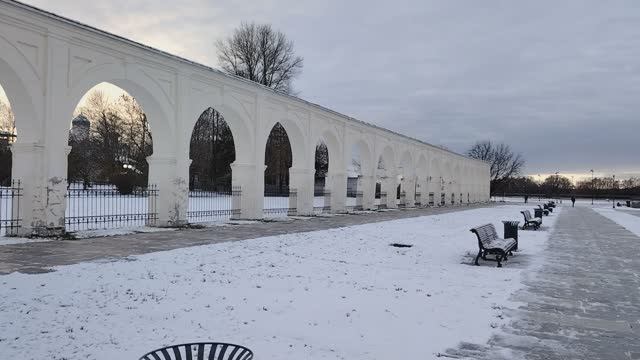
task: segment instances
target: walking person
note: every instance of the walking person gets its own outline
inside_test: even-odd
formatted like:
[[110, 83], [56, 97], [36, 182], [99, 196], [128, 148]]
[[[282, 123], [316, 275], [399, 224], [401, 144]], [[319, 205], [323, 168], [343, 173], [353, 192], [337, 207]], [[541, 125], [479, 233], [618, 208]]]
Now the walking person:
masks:
[[525, 194], [524, 199], [525, 204], [528, 203], [528, 198], [529, 198], [528, 194]]
[[575, 200], [576, 202], [575, 196], [573, 196], [571, 197], [572, 207], [575, 207]]

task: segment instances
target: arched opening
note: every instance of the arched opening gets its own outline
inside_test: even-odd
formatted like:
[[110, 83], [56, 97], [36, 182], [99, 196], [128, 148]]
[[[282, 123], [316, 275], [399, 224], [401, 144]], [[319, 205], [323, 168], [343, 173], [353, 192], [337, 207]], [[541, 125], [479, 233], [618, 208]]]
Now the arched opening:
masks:
[[239, 214], [239, 209], [235, 209], [233, 196], [241, 196], [238, 192], [233, 190], [232, 183], [232, 172], [231, 165], [236, 159], [234, 139], [230, 128], [222, 114], [211, 107], [202, 112], [194, 126], [191, 136], [189, 154], [191, 161], [189, 169], [189, 207], [187, 213], [188, 222], [209, 222], [229, 219], [233, 215]]
[[[387, 207], [387, 198], [389, 195], [383, 187], [383, 182], [387, 176], [387, 166], [382, 156], [380, 156], [377, 163], [376, 172], [376, 192], [374, 204], [376, 205], [378, 209], [383, 209]], [[390, 195], [393, 196], [393, 194]]]
[[327, 180], [327, 176], [329, 172], [329, 152], [327, 146], [324, 141], [320, 140], [316, 145], [314, 159], [314, 201], [313, 203], [314, 213], [319, 214], [329, 212], [331, 208], [330, 194], [331, 194]]
[[374, 180], [372, 176], [372, 169], [369, 150], [364, 140], [359, 139], [348, 149], [351, 155], [346, 167], [347, 171], [347, 196], [346, 200], [347, 210], [369, 210], [375, 207], [376, 193], [379, 200], [379, 191], [376, 191]]
[[156, 220], [155, 199], [158, 190], [149, 185], [149, 166], [146, 158], [153, 154], [153, 142], [149, 122], [144, 111], [137, 101], [124, 90], [110, 83], [100, 83], [92, 88], [81, 98], [74, 111], [68, 138], [69, 150], [67, 168], [67, 180], [68, 184], [65, 226], [67, 231], [88, 230], [108, 228], [143, 226]]
[[0, 86], [0, 186], [5, 187], [10, 187], [12, 176], [12, 158], [11, 145], [16, 141], [17, 135], [14, 116], [9, 100], [1, 83]]
[[0, 237], [7, 234], [13, 235], [17, 232], [19, 225], [19, 201], [18, 197], [20, 189], [20, 184], [12, 181], [12, 155], [11, 146], [16, 140], [17, 136], [13, 112], [9, 101], [0, 83]]
[[296, 205], [296, 198], [297, 194], [289, 189], [289, 169], [291, 168], [293, 160], [291, 146], [287, 132], [281, 123], [277, 122], [270, 131], [266, 144], [265, 153], [264, 192], [264, 205], [263, 207], [265, 216], [285, 216], [289, 214], [295, 213]]

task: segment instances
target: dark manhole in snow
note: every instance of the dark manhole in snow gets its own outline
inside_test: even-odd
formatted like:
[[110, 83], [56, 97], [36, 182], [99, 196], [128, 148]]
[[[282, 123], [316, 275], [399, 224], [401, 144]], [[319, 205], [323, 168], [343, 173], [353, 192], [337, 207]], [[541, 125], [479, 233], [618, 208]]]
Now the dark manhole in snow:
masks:
[[409, 248], [413, 246], [412, 244], [393, 243], [389, 245], [393, 247], [404, 248]]

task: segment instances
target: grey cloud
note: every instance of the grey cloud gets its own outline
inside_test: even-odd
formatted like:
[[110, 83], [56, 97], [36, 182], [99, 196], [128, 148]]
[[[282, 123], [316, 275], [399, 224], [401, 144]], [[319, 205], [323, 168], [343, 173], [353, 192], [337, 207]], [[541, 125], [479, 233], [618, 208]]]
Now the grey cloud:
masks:
[[266, 21], [286, 32], [296, 43], [297, 52], [305, 58], [305, 70], [295, 85], [304, 98], [352, 116], [462, 152], [477, 139], [504, 140], [526, 156], [529, 173], [549, 173], [557, 170], [583, 172], [589, 169], [640, 171], [637, 153], [638, 135], [640, 131], [640, 2], [635, 0], [529, 1], [467, 0], [389, 1], [216, 1], [196, 0], [176, 2], [143, 1], [79, 2], [71, 0], [32, 0], [32, 4], [209, 65], [215, 65], [214, 41], [226, 35], [241, 21]]

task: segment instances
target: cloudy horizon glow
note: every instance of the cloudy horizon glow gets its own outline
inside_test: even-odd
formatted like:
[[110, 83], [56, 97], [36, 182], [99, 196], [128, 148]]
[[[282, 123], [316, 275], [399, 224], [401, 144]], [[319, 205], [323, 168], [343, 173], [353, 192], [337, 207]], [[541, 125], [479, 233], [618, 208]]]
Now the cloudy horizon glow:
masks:
[[527, 160], [526, 174], [564, 172], [583, 176], [593, 169], [602, 174], [640, 174], [636, 151], [640, 129], [640, 62], [640, 2], [631, 0], [604, 2], [594, 0], [554, 2], [444, 0], [388, 2], [340, 1], [311, 2], [290, 0], [253, 2], [190, 0], [178, 4], [146, 0], [140, 1], [78, 2], [70, 0], [28, 0], [29, 4], [198, 62], [217, 67], [214, 42], [225, 37], [242, 21], [268, 22], [294, 40], [297, 54], [305, 58], [305, 68], [294, 84], [301, 98], [368, 122], [462, 153], [478, 140], [504, 141]]

